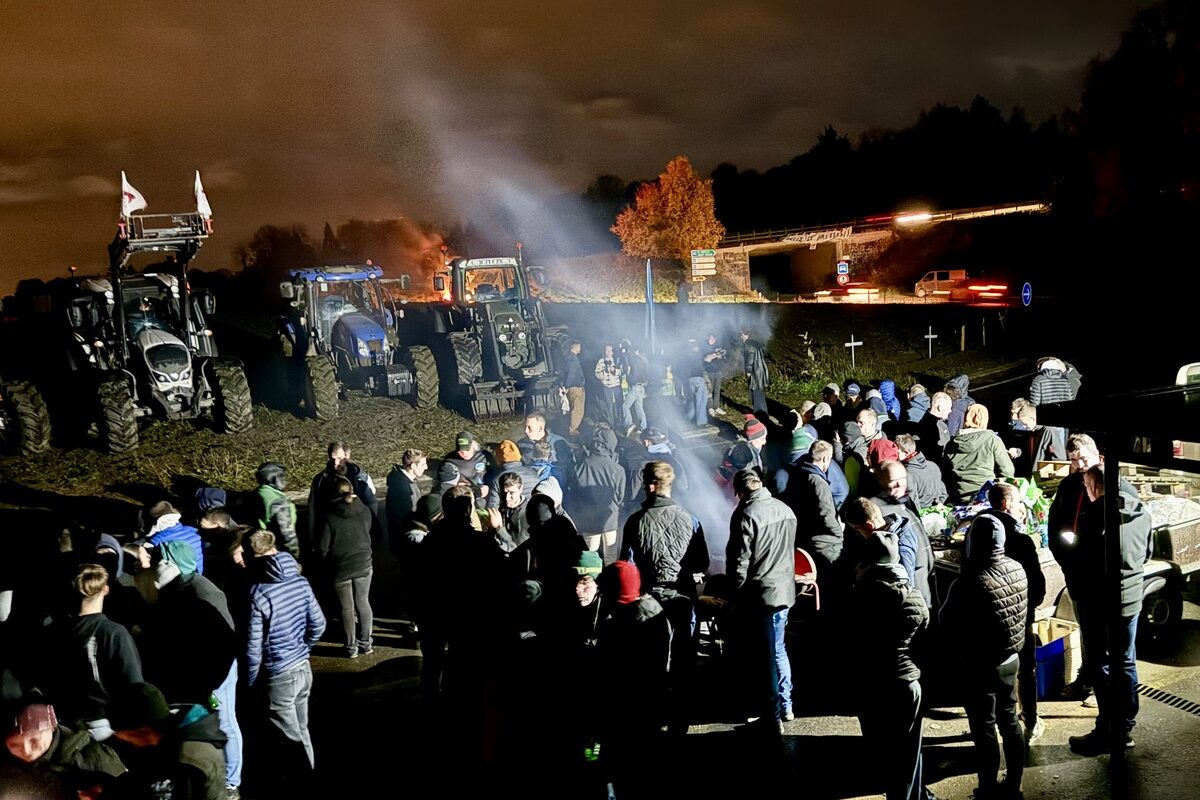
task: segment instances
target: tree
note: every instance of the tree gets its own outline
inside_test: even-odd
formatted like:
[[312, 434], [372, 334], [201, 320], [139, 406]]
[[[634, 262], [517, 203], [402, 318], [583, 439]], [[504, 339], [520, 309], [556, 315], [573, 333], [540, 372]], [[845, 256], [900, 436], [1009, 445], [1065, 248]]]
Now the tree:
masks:
[[645, 183], [638, 188], [634, 205], [620, 213], [611, 229], [620, 239], [624, 253], [637, 257], [668, 258], [688, 261], [692, 249], [715, 248], [726, 230], [715, 217], [712, 181], [699, 178], [686, 157], [678, 156], [669, 162], [657, 181]]

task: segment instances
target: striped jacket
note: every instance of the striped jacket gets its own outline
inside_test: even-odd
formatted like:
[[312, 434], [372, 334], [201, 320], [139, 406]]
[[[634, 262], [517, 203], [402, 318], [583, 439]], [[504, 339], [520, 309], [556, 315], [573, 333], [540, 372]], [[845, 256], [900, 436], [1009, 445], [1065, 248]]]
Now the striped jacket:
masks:
[[247, 683], [253, 685], [262, 670], [269, 677], [281, 674], [307, 659], [312, 648], [319, 640], [325, 629], [326, 622], [308, 581], [300, 575], [298, 564], [290, 554], [281, 552], [274, 555], [258, 557], [255, 564], [261, 571], [250, 592], [250, 612], [247, 651]]
[[1064, 403], [1075, 399], [1069, 379], [1063, 371], [1056, 369], [1047, 369], [1038, 373], [1032, 380], [1028, 400], [1035, 406], [1046, 404]]

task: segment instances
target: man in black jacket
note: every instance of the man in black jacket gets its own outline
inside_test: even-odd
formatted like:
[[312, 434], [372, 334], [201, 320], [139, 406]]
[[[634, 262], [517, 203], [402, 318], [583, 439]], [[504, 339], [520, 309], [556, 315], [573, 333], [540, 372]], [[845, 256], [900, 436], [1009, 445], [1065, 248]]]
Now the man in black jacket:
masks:
[[411, 527], [412, 518], [422, 494], [418, 481], [427, 469], [427, 456], [420, 450], [408, 449], [403, 452], [400, 463], [394, 465], [387, 477], [386, 511], [389, 542], [393, 553], [398, 556], [403, 548], [404, 536]]
[[330, 497], [329, 487], [335, 477], [344, 477], [351, 481], [355, 493], [371, 512], [375, 536], [379, 539], [378, 504], [374, 483], [367, 471], [351, 461], [351, 450], [349, 445], [341, 441], [334, 441], [327, 446], [328, 461], [325, 469], [314, 477], [311, 483], [307, 509], [308, 533], [306, 551], [313, 547], [325, 513], [328, 509]]
[[726, 564], [734, 587], [733, 609], [740, 629], [736, 638], [741, 644], [750, 715], [779, 728], [781, 722], [793, 719], [791, 670], [785, 640], [788, 612], [795, 602], [795, 547], [797, 518], [788, 506], [771, 496], [754, 470], [742, 469], [734, 476], [733, 487], [740, 501], [731, 518]]
[[747, 329], [742, 329], [741, 335], [744, 363], [744, 371], [747, 377], [751, 409], [756, 412], [761, 411], [765, 413], [767, 409], [765, 391], [769, 383], [769, 374], [764, 349], [761, 343], [751, 337], [751, 332]]
[[900, 564], [895, 536], [885, 531], [878, 531], [864, 541], [861, 560], [857, 567], [851, 605], [854, 654], [852, 666], [860, 706], [859, 719], [864, 738], [879, 757], [887, 800], [934, 800], [923, 784], [921, 699], [920, 670], [911, 655], [913, 640], [929, 623], [929, 611], [919, 592], [913, 588]]
[[803, 457], [794, 465], [788, 468], [787, 490], [782, 497], [798, 520], [798, 545], [806, 550], [813, 558], [817, 568], [817, 575], [823, 586], [826, 579], [832, 577], [831, 568], [841, 555], [843, 544], [843, 527], [838, 517], [828, 475], [833, 455], [833, 445], [819, 439], [811, 447], [807, 457]]
[[918, 451], [915, 439], [910, 434], [900, 434], [895, 438], [900, 458], [906, 470], [909, 495], [917, 509], [923, 509], [946, 502], [948, 498], [948, 491], [943, 480], [940, 466]]
[[625, 501], [625, 475], [616, 458], [617, 436], [606, 426], [598, 424], [587, 450], [588, 456], [575, 465], [575, 487], [570, 504], [573, 519], [589, 550], [600, 552], [606, 565], [617, 561], [617, 533], [618, 515]]
[[[1090, 510], [1081, 528], [1075, 531], [1077, 556], [1074, 586], [1079, 590], [1076, 606], [1082, 640], [1099, 710], [1095, 729], [1087, 735], [1068, 738], [1071, 749], [1082, 755], [1097, 755], [1109, 751], [1111, 745], [1128, 748], [1134, 745], [1132, 733], [1139, 708], [1137, 691], [1136, 640], [1138, 618], [1141, 610], [1144, 565], [1150, 554], [1151, 518], [1133, 487], [1122, 481], [1118, 502], [1121, 516], [1117, 527], [1120, 540], [1121, 607], [1118, 616], [1110, 612], [1105, 581], [1105, 536], [1111, 528], [1104, 519], [1104, 466], [1097, 464], [1088, 469], [1083, 478], [1085, 495], [1083, 502]], [[1110, 654], [1114, 650], [1122, 655], [1123, 669], [1118, 675], [1110, 672]], [[1077, 596], [1075, 588], [1071, 588], [1073, 601]]]
[[[909, 568], [910, 562], [907, 552], [909, 541], [915, 549], [911, 557], [911, 568], [913, 583], [920, 592], [930, 608], [935, 607], [933, 585], [935, 580], [933, 551], [919, 514], [909, 493], [908, 474], [903, 464], [897, 461], [889, 461], [881, 464], [875, 476], [880, 486], [880, 492], [871, 499], [880, 509], [885, 518], [895, 517], [904, 521], [913, 533], [911, 541], [904, 536], [900, 537], [901, 561]], [[865, 487], [860, 487], [860, 493], [865, 494]]]
[[[959, 651], [964, 655], [965, 706], [975, 747], [980, 794], [989, 797], [1020, 798], [1026, 746], [1016, 711], [1016, 683], [1020, 653], [1027, 635], [1028, 591], [1026, 573], [1019, 563], [1005, 556], [1005, 531], [1002, 522], [991, 514], [982, 514], [972, 522], [967, 534], [962, 574], [951, 588], [939, 617], [948, 634], [954, 636]], [[1007, 776], [1002, 785], [998, 780], [1000, 753], [996, 738], [997, 725], [1003, 738]]]
[[[1006, 483], [995, 483], [989, 491], [988, 499], [992, 508], [988, 513], [999, 519], [1005, 530], [1005, 555], [1020, 564], [1026, 573], [1028, 592], [1028, 607], [1025, 630], [1030, 631], [1038, 607], [1045, 598], [1046, 590], [1045, 576], [1041, 568], [1037, 546], [1023, 528], [1026, 510], [1016, 486]], [[1031, 744], [1042, 736], [1046, 725], [1038, 716], [1037, 699], [1035, 637], [1026, 634], [1025, 644], [1020, 653], [1020, 663], [1017, 686], [1018, 698], [1024, 724], [1026, 741]]]

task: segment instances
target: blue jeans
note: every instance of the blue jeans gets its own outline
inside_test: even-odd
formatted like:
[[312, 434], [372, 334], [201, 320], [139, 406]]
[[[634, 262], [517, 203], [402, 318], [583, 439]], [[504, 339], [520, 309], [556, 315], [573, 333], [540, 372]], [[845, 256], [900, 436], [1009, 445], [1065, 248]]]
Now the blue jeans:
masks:
[[[270, 722], [285, 739], [302, 747], [310, 770], [315, 764], [314, 751], [308, 727], [308, 703], [312, 687], [313, 677], [310, 663], [307, 659], [278, 675], [268, 676], [267, 683]], [[296, 762], [295, 757], [285, 759], [285, 763], [291, 764]]]
[[775, 612], [772, 617], [773, 631], [773, 643], [777, 676], [777, 680], [780, 714], [786, 714], [792, 710], [792, 672], [786, 646], [785, 636], [788, 618], [788, 608], [784, 608]]
[[688, 389], [692, 407], [693, 421], [698, 426], [706, 425], [708, 420], [708, 389], [703, 377], [693, 377], [688, 379]]
[[[1140, 703], [1136, 688], [1138, 677], [1136, 662], [1136, 638], [1138, 615], [1121, 617], [1107, 625], [1101, 600], [1094, 600], [1076, 605], [1086, 659], [1098, 706], [1096, 730], [1106, 733], [1123, 734], [1133, 730]], [[1111, 636], [1111, 646], [1123, 655], [1123, 669], [1120, 675], [1110, 676], [1110, 653], [1108, 636]]]
[[242, 736], [236, 716], [236, 689], [238, 681], [238, 665], [235, 658], [225, 680], [213, 693], [219, 702], [218, 712], [220, 728], [227, 738], [224, 750], [226, 778], [226, 785], [236, 787], [241, 785], [242, 757]]
[[632, 384], [624, 398], [623, 405], [624, 424], [626, 428], [633, 425], [633, 416], [637, 417], [639, 429], [644, 429], [648, 427], [644, 407], [644, 399], [646, 395], [645, 384]]

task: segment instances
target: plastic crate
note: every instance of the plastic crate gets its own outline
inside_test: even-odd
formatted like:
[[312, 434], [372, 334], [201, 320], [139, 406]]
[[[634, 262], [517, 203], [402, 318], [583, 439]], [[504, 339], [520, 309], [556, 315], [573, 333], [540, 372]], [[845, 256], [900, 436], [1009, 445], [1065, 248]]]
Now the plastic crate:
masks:
[[1082, 660], [1079, 627], [1077, 623], [1053, 617], [1036, 622], [1032, 628], [1038, 643], [1035, 649], [1036, 673], [1039, 699], [1058, 699], [1066, 686], [1077, 678]]

